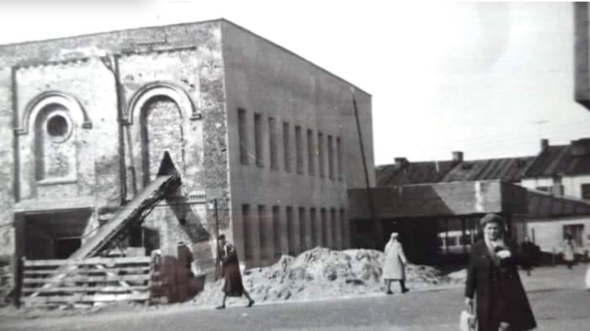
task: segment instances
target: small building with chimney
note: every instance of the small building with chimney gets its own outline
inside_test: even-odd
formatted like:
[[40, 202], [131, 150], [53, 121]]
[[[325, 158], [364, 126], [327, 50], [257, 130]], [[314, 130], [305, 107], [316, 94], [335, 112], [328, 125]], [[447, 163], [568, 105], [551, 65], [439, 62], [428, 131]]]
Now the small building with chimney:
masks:
[[[551, 146], [548, 139], [542, 139], [539, 153], [535, 156], [489, 159], [465, 160], [462, 152], [453, 152], [450, 160], [419, 162], [411, 162], [405, 158], [395, 158], [395, 164], [377, 166], [376, 171], [377, 187], [373, 195], [375, 214], [383, 221], [385, 232], [399, 229], [401, 225], [420, 227], [421, 231], [402, 230], [413, 239], [407, 240], [411, 256], [412, 250], [416, 250], [415, 258], [427, 261], [436, 259], [431, 256], [465, 254], [479, 231], [477, 224], [484, 212], [496, 212], [509, 219], [509, 230], [514, 238], [521, 242], [527, 236], [540, 247], [544, 253], [559, 254], [563, 249], [562, 242], [567, 235], [573, 237], [578, 255], [587, 256], [590, 249], [590, 177], [589, 138], [574, 140], [570, 144]], [[368, 206], [368, 201], [360, 207], [358, 198], [350, 204], [357, 207], [356, 211]], [[432, 231], [427, 237], [416, 240], [416, 233], [423, 235]], [[352, 218], [362, 218], [362, 213], [351, 212]], [[363, 231], [361, 226], [361, 231], [352, 231], [361, 239]], [[422, 247], [439, 247], [428, 252]], [[351, 223], [357, 227], [360, 221]], [[425, 231], [425, 223], [431, 231]], [[497, 201], [497, 206], [488, 203]], [[432, 244], [437, 236], [437, 245]]]

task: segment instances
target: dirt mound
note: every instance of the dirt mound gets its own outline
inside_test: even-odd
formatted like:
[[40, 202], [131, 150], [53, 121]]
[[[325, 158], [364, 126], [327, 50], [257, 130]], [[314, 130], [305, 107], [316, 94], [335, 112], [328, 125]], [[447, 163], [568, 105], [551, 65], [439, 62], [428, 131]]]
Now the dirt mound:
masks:
[[[257, 302], [272, 302], [290, 300], [301, 300], [360, 295], [370, 293], [375, 293], [384, 289], [381, 277], [384, 254], [380, 251], [361, 249], [338, 251], [317, 247], [294, 257], [283, 255], [276, 264], [268, 267], [251, 269], [246, 272], [243, 279], [246, 288]], [[406, 269], [409, 288], [423, 288], [439, 284], [449, 283], [450, 279], [442, 275], [437, 269], [431, 267], [409, 264]], [[217, 305], [221, 302], [223, 279], [206, 285], [204, 291], [197, 296], [192, 303], [201, 306], [209, 307]], [[245, 299], [228, 298], [227, 305], [247, 303]], [[394, 291], [398, 288], [394, 286]]]

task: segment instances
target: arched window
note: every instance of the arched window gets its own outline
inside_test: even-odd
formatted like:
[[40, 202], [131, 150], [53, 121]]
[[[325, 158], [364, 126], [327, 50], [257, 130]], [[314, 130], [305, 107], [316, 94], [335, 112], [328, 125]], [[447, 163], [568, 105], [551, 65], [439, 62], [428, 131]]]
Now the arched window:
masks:
[[[33, 98], [26, 106], [18, 122], [16, 130], [21, 152], [18, 162], [23, 167], [30, 170], [23, 174], [26, 177], [41, 183], [47, 183], [75, 180], [77, 175], [77, 153], [76, 132], [81, 128], [90, 129], [92, 125], [85, 111], [78, 100], [69, 94], [58, 91], [46, 91]], [[23, 165], [33, 162], [34, 166], [30, 168]]]
[[183, 128], [182, 123], [181, 110], [174, 100], [166, 96], [154, 96], [143, 105], [142, 114], [140, 118], [143, 161], [144, 184], [146, 184], [155, 178], [165, 152], [168, 152], [176, 168], [180, 170], [184, 168]]
[[52, 178], [75, 178], [76, 174], [76, 148], [73, 137], [74, 126], [68, 110], [64, 105], [55, 103], [47, 105], [41, 109], [36, 118], [34, 124], [34, 130], [35, 134], [34, 145], [36, 163], [36, 179], [39, 181]]

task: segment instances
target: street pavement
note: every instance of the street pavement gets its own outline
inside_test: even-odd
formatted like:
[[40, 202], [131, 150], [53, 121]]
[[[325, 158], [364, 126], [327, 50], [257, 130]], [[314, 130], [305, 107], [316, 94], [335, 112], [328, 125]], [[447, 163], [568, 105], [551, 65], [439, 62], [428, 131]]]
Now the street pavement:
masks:
[[[259, 304], [251, 308], [234, 306], [222, 311], [197, 309], [190, 304], [178, 305], [134, 311], [111, 311], [94, 314], [59, 318], [9, 319], [0, 320], [0, 330], [127, 330], [134, 331], [165, 330], [324, 330], [395, 330], [435, 330], [439, 331], [458, 330], [459, 315], [463, 307], [463, 292], [461, 287], [409, 292], [405, 294], [396, 293], [390, 297], [382, 294], [353, 298], [346, 298], [308, 302], [294, 302], [274, 304]], [[584, 289], [584, 273], [587, 265], [580, 265], [570, 271], [563, 267], [547, 267], [534, 270], [532, 276], [521, 275], [525, 286], [541, 331], [590, 331], [590, 292]]]

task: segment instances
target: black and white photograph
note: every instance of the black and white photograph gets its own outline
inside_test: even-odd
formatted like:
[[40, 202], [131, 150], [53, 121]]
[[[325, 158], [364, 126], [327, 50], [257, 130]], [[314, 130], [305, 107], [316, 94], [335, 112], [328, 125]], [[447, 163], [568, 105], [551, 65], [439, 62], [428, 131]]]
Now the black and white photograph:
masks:
[[590, 324], [590, 2], [321, 1], [156, 0], [88, 1], [0, 1], [0, 331], [302, 330], [319, 331], [587, 331]]

